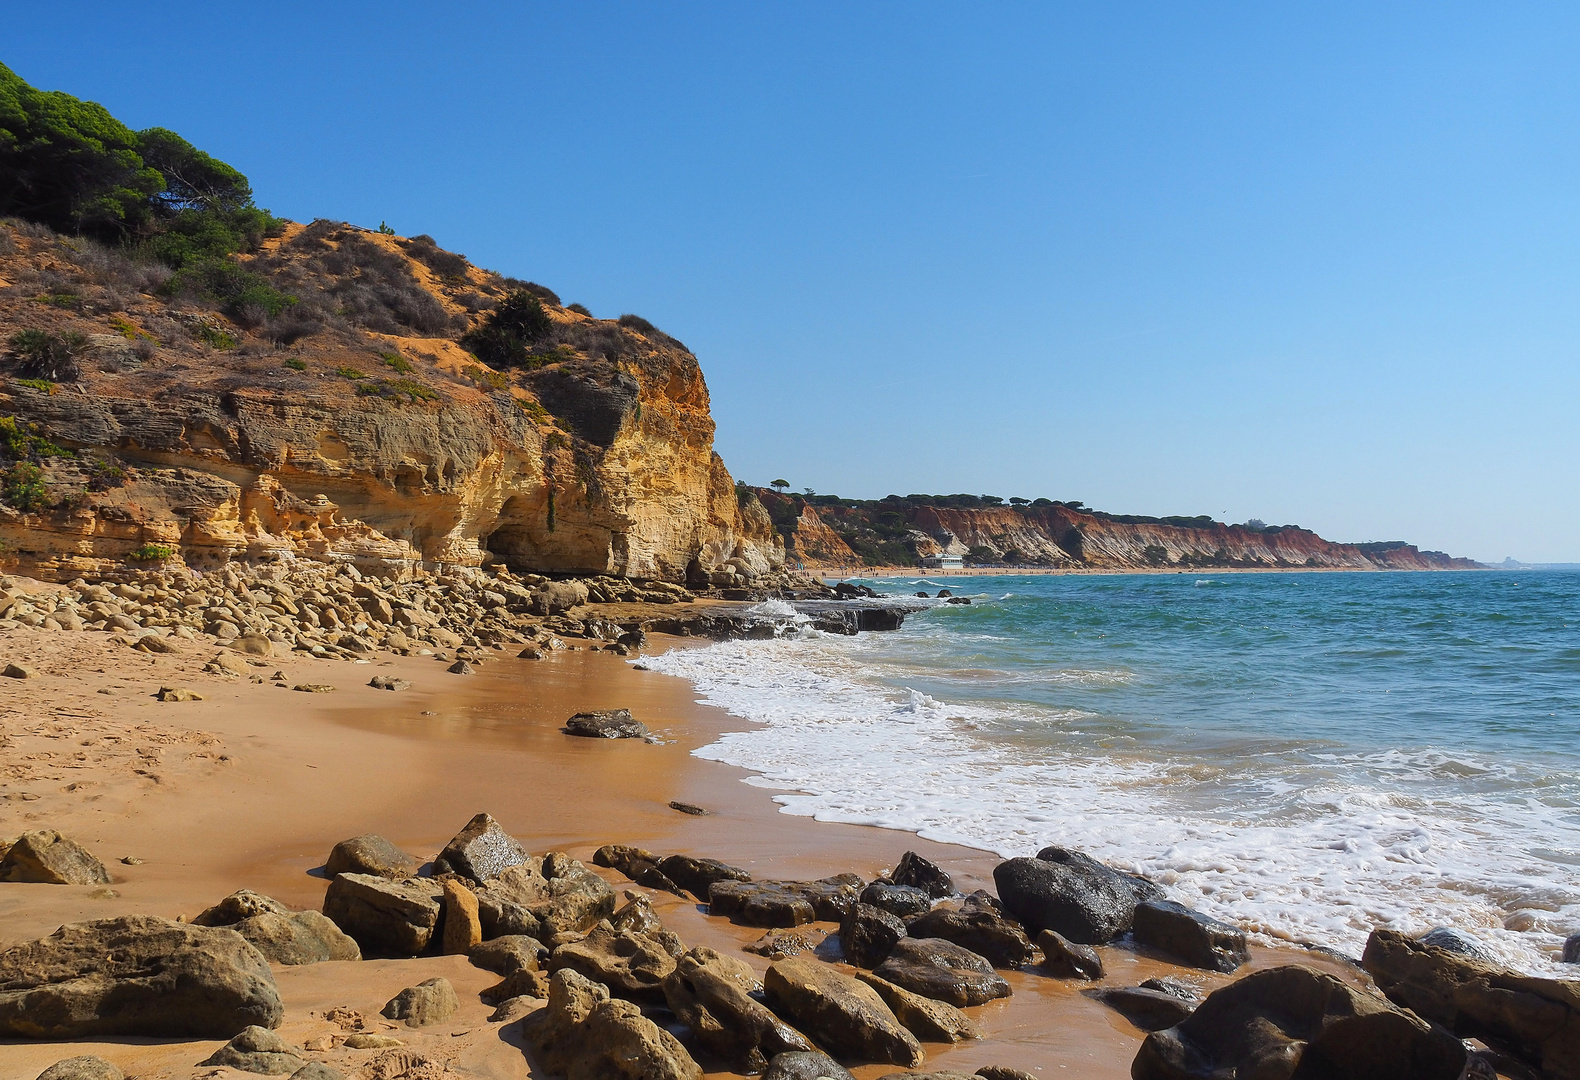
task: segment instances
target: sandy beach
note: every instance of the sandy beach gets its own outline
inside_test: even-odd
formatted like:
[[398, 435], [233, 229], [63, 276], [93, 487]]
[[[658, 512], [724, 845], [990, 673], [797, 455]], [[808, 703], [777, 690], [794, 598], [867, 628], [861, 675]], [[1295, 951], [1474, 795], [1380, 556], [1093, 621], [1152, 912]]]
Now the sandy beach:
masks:
[[[254, 889], [298, 908], [318, 908], [327, 884], [318, 869], [337, 840], [377, 832], [427, 860], [474, 814], [487, 810], [534, 852], [559, 850], [585, 861], [606, 842], [719, 858], [766, 878], [814, 878], [849, 871], [870, 880], [913, 849], [948, 869], [962, 891], [991, 887], [996, 856], [892, 831], [810, 821], [780, 813], [769, 790], [741, 783], [745, 771], [697, 759], [689, 752], [745, 722], [695, 702], [689, 685], [600, 652], [560, 651], [531, 662], [500, 651], [473, 676], [452, 675], [435, 658], [378, 653], [365, 664], [294, 656], [257, 661], [252, 679], [204, 673], [216, 645], [183, 641], [175, 654], [148, 656], [109, 634], [16, 630], [0, 638], [0, 660], [21, 660], [38, 673], [27, 680], [0, 679], [0, 742], [5, 770], [0, 791], [0, 837], [51, 827], [79, 840], [112, 870], [112, 887], [0, 884], [0, 947], [44, 936], [63, 923], [133, 913], [189, 917], [238, 888]], [[344, 1006], [459, 1077], [531, 1076], [516, 1024], [491, 1023], [477, 993], [498, 979], [455, 955], [332, 963], [273, 968], [287, 1012], [279, 1034], [352, 1077], [377, 1052], [327, 1048], [342, 1029], [324, 1013]], [[998, 1063], [1044, 1076], [1125, 1077], [1143, 1034], [1118, 1015], [1034, 967], [1008, 974], [1015, 996], [968, 1010], [989, 1038], [955, 1045], [927, 1044], [927, 1068], [966, 1071]], [[0, 1042], [0, 1076], [31, 1078], [53, 1062], [78, 1053], [100, 1053], [132, 1076], [155, 1078], [228, 1075], [196, 1067], [220, 1042], [126, 1039], [92, 1043]], [[763, 932], [706, 916], [704, 907], [660, 892], [650, 895], [665, 924], [687, 943], [731, 951], [762, 971], [768, 961], [739, 950]], [[398, 990], [439, 974], [453, 981], [462, 1009], [446, 1023], [415, 1030], [382, 1020], [377, 1012]], [[559, 727], [578, 710], [628, 707], [663, 739], [658, 743], [568, 738]], [[1186, 970], [1122, 947], [1106, 947], [1107, 985], [1130, 985], [1166, 973], [1210, 990], [1228, 977]], [[1353, 977], [1352, 969], [1308, 955], [1256, 950], [1253, 966], [1302, 961]], [[192, 689], [205, 700], [163, 703], [153, 697], [165, 685]], [[392, 693], [366, 685], [375, 673], [408, 679], [412, 688]], [[689, 816], [670, 809], [671, 799], [706, 807], [709, 816]], [[860, 1080], [893, 1071], [892, 1065], [858, 1067]], [[599, 870], [619, 890], [635, 888], [615, 870]], [[330, 693], [293, 692], [295, 684], [333, 684]], [[654, 638], [648, 652], [697, 643]]]

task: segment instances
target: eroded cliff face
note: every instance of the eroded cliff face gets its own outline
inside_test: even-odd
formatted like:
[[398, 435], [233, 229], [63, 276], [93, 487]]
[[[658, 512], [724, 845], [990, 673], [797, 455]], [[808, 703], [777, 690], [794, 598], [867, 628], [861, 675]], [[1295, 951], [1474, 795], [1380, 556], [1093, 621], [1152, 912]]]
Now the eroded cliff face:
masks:
[[0, 229], [0, 338], [28, 328], [82, 337], [73, 380], [20, 380], [24, 361], [13, 349], [0, 395], [0, 413], [17, 421], [6, 477], [26, 479], [30, 460], [41, 472], [39, 497], [9, 495], [0, 510], [0, 542], [12, 568], [62, 580], [165, 555], [203, 569], [237, 558], [316, 558], [395, 568], [420, 562], [474, 565], [497, 560], [522, 569], [734, 584], [782, 565], [784, 544], [761, 508], [742, 507], [713, 442], [707, 387], [695, 356], [658, 331], [598, 320], [545, 301], [557, 344], [536, 369], [496, 372], [479, 363], [454, 340], [511, 285], [463, 262], [442, 276], [420, 257], [435, 249], [345, 226], [292, 227], [250, 262], [282, 287], [325, 299], [296, 326], [221, 310], [197, 297], [168, 300], [123, 281], [127, 271], [39, 229]]

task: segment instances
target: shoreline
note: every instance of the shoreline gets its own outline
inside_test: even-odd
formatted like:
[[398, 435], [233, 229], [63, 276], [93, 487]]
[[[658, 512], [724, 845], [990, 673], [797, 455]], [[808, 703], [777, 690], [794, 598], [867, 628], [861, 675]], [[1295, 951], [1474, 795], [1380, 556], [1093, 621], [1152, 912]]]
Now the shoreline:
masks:
[[[726, 860], [765, 878], [815, 878], [852, 870], [868, 880], [913, 849], [953, 873], [962, 892], [989, 887], [998, 856], [897, 830], [811, 821], [782, 813], [769, 788], [742, 782], [750, 771], [694, 757], [690, 751], [750, 723], [697, 701], [690, 683], [586, 651], [558, 651], [537, 662], [499, 653], [473, 676], [452, 675], [433, 657], [378, 655], [367, 664], [290, 655], [253, 671], [339, 686], [333, 694], [311, 694], [200, 672], [217, 648], [192, 641], [173, 654], [149, 656], [101, 635], [16, 630], [0, 639], [8, 654], [24, 653], [44, 672], [35, 680], [0, 680], [0, 710], [16, 760], [37, 764], [36, 798], [0, 800], [0, 836], [43, 826], [76, 837], [111, 869], [113, 897], [91, 887], [0, 884], [0, 947], [44, 936], [63, 923], [130, 913], [189, 916], [238, 888], [250, 888], [299, 908], [318, 908], [326, 882], [313, 874], [335, 842], [367, 831], [380, 833], [427, 859], [474, 813], [486, 810], [532, 851], [563, 850], [586, 863], [602, 843], [621, 843]], [[464, 1006], [448, 1023], [416, 1031], [383, 1024], [418, 1052], [449, 1062], [456, 1075], [527, 1076], [526, 1060], [475, 995], [496, 978], [455, 957], [332, 963], [273, 969], [287, 1010], [281, 1036], [300, 1045], [333, 1032], [322, 1013], [339, 1004], [370, 1016], [399, 988], [439, 974], [452, 979]], [[1143, 1034], [1113, 1011], [1034, 969], [1007, 973], [1016, 995], [969, 1011], [989, 1034], [986, 1041], [928, 1046], [928, 1070], [1005, 1065], [1044, 1075], [1124, 1078]], [[0, 1064], [22, 1076], [77, 1053], [99, 1053], [144, 1078], [184, 1076], [220, 1042], [119, 1039], [96, 1042], [0, 1042]], [[664, 923], [686, 942], [731, 952], [761, 972], [768, 962], [739, 950], [763, 932], [706, 916], [700, 904], [650, 893]], [[568, 738], [558, 727], [577, 710], [628, 707], [665, 740], [658, 744]], [[1109, 973], [1100, 985], [1132, 985], [1155, 974], [1182, 977], [1208, 991], [1231, 978], [1176, 966], [1129, 947], [1101, 948]], [[1299, 961], [1356, 980], [1355, 969], [1313, 953], [1253, 946], [1252, 969]], [[160, 685], [186, 685], [206, 696], [203, 702], [160, 703], [148, 696]], [[412, 689], [392, 693], [362, 685], [374, 673], [406, 678]], [[671, 798], [707, 807], [708, 817], [687, 817], [668, 808]], [[374, 1054], [342, 1052], [321, 1058], [347, 1069]], [[115, 734], [132, 745], [128, 754], [99, 753]], [[649, 653], [702, 642], [655, 639]], [[854, 1070], [861, 1080], [894, 1070], [875, 1064]], [[619, 891], [634, 887], [615, 871], [599, 871]], [[124, 854], [143, 860], [133, 867], [115, 861]]]
[[1109, 568], [1001, 567], [950, 569], [891, 567], [835, 567], [808, 567], [805, 572], [822, 581], [941, 576], [962, 577], [1200, 575], [1224, 574], [1368, 574], [1439, 573], [1481, 573], [1496, 567], [1395, 569], [1352, 567], [1220, 567], [1198, 568], [1161, 567]]

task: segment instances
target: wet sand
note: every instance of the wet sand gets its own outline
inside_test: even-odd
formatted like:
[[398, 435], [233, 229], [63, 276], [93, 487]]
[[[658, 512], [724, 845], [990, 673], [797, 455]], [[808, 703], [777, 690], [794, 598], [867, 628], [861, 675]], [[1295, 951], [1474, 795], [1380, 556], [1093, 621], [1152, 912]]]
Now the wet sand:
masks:
[[[691, 757], [690, 751], [745, 722], [697, 702], [688, 684], [598, 652], [557, 652], [538, 662], [499, 652], [473, 676], [452, 675], [434, 658], [379, 655], [370, 665], [294, 657], [265, 661], [259, 684], [200, 672], [217, 648], [193, 641], [175, 656], [147, 656], [103, 634], [16, 630], [0, 639], [0, 661], [21, 657], [44, 673], [26, 681], [0, 679], [0, 836], [53, 827], [81, 841], [111, 868], [113, 889], [0, 883], [0, 947], [46, 935], [65, 922], [123, 914], [192, 915], [237, 888], [251, 888], [299, 908], [319, 907], [327, 884], [317, 871], [335, 842], [374, 831], [427, 860], [475, 813], [487, 810], [533, 851], [560, 850], [588, 862], [596, 847], [613, 842], [724, 859], [764, 878], [816, 878], [850, 870], [870, 879], [913, 849], [944, 866], [963, 891], [991, 887], [996, 856], [891, 830], [817, 822], [780, 813], [768, 789], [741, 783], [747, 771]], [[498, 980], [456, 956], [273, 968], [287, 1009], [281, 1035], [306, 1046], [343, 1030], [323, 1017], [334, 1005], [355, 1009], [373, 1031], [392, 1034], [462, 1077], [530, 1076], [514, 1025], [490, 1024], [476, 993]], [[989, 1037], [955, 1046], [928, 1044], [926, 1069], [969, 1071], [986, 1064], [1010, 1065], [1043, 1076], [1124, 1078], [1143, 1034], [1070, 984], [1029, 969], [1008, 974], [1015, 996], [968, 1011]], [[212, 1074], [195, 1066], [221, 1043], [118, 1040], [93, 1043], [0, 1042], [0, 1076], [31, 1078], [52, 1062], [79, 1053], [98, 1053], [147, 1080]], [[378, 1018], [378, 1009], [401, 988], [442, 973], [455, 984], [463, 1008], [449, 1022], [414, 1031]], [[659, 915], [688, 944], [730, 950], [762, 971], [768, 962], [738, 950], [764, 932], [707, 917], [699, 905], [652, 893]], [[571, 739], [558, 729], [575, 711], [630, 707], [664, 742]], [[1181, 969], [1121, 947], [1101, 949], [1112, 986], [1166, 973], [1211, 989], [1226, 977]], [[1300, 961], [1343, 973], [1347, 969], [1304, 953], [1256, 950], [1254, 967]], [[379, 1051], [309, 1052], [352, 1075]], [[189, 686], [207, 700], [162, 704], [151, 697], [163, 685]], [[297, 693], [266, 681], [277, 670], [295, 683], [333, 683], [333, 693]], [[374, 673], [406, 677], [413, 688], [392, 693], [364, 685]], [[703, 818], [674, 812], [671, 799], [709, 808]], [[635, 888], [616, 871], [600, 870], [618, 890]], [[894, 1071], [893, 1066], [862, 1066], [860, 1080]], [[649, 651], [696, 644], [655, 640]]]

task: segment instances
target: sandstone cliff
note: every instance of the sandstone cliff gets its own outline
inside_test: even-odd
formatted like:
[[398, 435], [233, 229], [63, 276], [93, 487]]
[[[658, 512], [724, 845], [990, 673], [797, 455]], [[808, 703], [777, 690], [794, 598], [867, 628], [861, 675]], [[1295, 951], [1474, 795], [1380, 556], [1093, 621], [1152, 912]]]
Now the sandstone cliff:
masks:
[[[239, 263], [291, 301], [284, 305], [223, 304], [165, 272], [82, 240], [15, 222], [0, 225], [0, 339], [13, 341], [0, 391], [0, 413], [7, 421], [0, 529], [5, 563], [23, 572], [57, 580], [165, 558], [203, 569], [231, 560], [304, 557], [396, 569], [424, 562], [470, 565], [496, 562], [531, 571], [593, 573], [731, 586], [779, 567], [784, 543], [755, 499], [742, 499], [716, 452], [706, 384], [694, 354], [641, 319], [600, 320], [562, 306], [549, 290], [480, 270], [422, 237], [408, 240], [334, 223], [294, 224]], [[456, 343], [510, 291], [535, 290], [553, 326], [550, 343], [528, 368], [495, 372]], [[19, 331], [42, 332], [69, 354], [62, 378], [23, 378], [28, 362], [13, 340]]]

